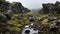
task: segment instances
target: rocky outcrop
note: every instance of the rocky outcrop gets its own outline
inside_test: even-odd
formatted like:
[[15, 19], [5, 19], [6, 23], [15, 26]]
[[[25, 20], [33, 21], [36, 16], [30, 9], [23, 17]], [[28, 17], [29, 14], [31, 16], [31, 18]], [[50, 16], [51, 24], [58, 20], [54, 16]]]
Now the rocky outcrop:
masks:
[[10, 3], [7, 1], [0, 1], [0, 12], [5, 12], [9, 9]]
[[4, 14], [5, 16], [4, 17], [8, 18], [6, 19], [12, 19], [10, 18], [11, 16], [11, 15], [15, 13], [15, 14], [18, 13], [16, 14], [20, 13], [19, 14], [31, 11], [29, 9], [24, 7], [20, 2], [16, 2], [10, 3], [8, 1], [2, 0], [4, 1], [0, 0], [0, 13], [4, 12], [3, 13], [2, 17]]
[[13, 11], [12, 12], [16, 13], [20, 13], [29, 12], [30, 10], [29, 9], [24, 7], [20, 2], [16, 2], [10, 3], [9, 2], [4, 0], [0, 0], [0, 12], [4, 12], [7, 13], [9, 9]]
[[60, 2], [57, 1], [54, 5], [53, 3], [42, 4], [43, 8], [43, 13], [60, 13]]
[[13, 7], [11, 8], [14, 13], [23, 13], [28, 11], [28, 9], [23, 6], [22, 5], [20, 2], [12, 2], [15, 3], [11, 6]]

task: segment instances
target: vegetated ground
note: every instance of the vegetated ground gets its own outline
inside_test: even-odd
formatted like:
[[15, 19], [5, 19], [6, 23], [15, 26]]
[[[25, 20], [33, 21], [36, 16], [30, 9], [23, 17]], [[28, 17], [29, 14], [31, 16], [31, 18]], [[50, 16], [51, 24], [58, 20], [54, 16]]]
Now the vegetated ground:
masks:
[[[28, 21], [30, 20], [29, 18], [31, 15], [34, 19], [34, 24], [33, 28], [34, 26], [38, 27], [38, 29], [43, 31], [43, 34], [46, 33], [44, 34], [48, 33], [46, 32], [48, 28], [46, 27], [49, 27], [51, 24], [51, 22], [49, 22], [48, 17], [55, 18], [57, 19], [60, 18], [60, 16], [58, 15], [54, 15], [48, 16], [48, 14], [42, 14], [38, 12], [32, 12], [34, 11], [22, 14], [13, 14], [11, 18], [13, 19], [7, 21], [7, 24], [9, 25], [3, 26], [2, 25], [2, 30], [6, 30], [4, 29], [5, 27], [7, 31], [8, 29], [10, 33], [15, 33], [16, 34], [22, 32], [22, 30], [25, 25], [28, 25], [32, 22]], [[44, 28], [40, 29], [41, 27], [45, 26]], [[60, 27], [57, 28], [60, 29]], [[39, 20], [40, 19], [42, 20]], [[6, 23], [5, 22], [5, 24], [6, 24]], [[41, 34], [41, 33], [40, 32], [40, 34]]]
[[[27, 8], [23, 7], [19, 2], [15, 2], [15, 3], [13, 3], [13, 7], [11, 8], [13, 10], [13, 12], [16, 12], [12, 14], [12, 16], [10, 16], [11, 18], [10, 20], [7, 20], [7, 18], [5, 18], [6, 17], [6, 15], [4, 15], [6, 12], [5, 11], [7, 11], [8, 9], [7, 7], [9, 7], [10, 5], [8, 5], [8, 4], [12, 4], [8, 2], [7, 5], [5, 4], [6, 2], [4, 1], [1, 2], [1, 6], [0, 6], [1, 10], [0, 10], [0, 34], [3, 33], [3, 34], [20, 34], [22, 31], [25, 25], [30, 25], [31, 24], [31, 19], [32, 19], [33, 22], [34, 22], [34, 25], [33, 26], [29, 26], [35, 28], [39, 30], [39, 34], [59, 34], [60, 33], [60, 14], [56, 14], [56, 13], [55, 14], [50, 13], [50, 14], [40, 13], [40, 11], [36, 11], [35, 9], [34, 11], [29, 11]], [[20, 11], [22, 11], [23, 8], [25, 12], [20, 12]], [[2, 2], [4, 3], [2, 4]], [[16, 7], [16, 6], [18, 6]], [[4, 11], [2, 12], [2, 11]], [[30, 19], [30, 18], [32, 18]], [[5, 5], [6, 5], [6, 6]], [[7, 5], [8, 5], [8, 6]], [[19, 8], [20, 7], [20, 8]], [[19, 13], [20, 12], [20, 13]], [[55, 24], [56, 23], [56, 24]], [[56, 27], [56, 28], [55, 28]]]

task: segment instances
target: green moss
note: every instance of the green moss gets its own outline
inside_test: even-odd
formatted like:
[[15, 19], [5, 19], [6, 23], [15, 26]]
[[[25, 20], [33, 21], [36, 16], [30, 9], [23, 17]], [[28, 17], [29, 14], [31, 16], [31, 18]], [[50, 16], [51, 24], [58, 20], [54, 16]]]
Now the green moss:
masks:
[[16, 27], [12, 27], [10, 28], [9, 28], [11, 32], [14, 31], [21, 32], [21, 28]]
[[44, 19], [42, 22], [42, 24], [46, 24], [44, 25], [48, 24], [48, 19]]

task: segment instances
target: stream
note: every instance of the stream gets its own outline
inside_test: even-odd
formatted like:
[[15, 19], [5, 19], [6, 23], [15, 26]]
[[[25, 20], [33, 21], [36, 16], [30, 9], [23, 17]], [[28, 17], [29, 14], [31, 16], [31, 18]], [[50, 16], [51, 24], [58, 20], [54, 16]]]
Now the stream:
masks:
[[23, 29], [22, 34], [26, 34], [25, 31], [27, 30], [31, 31], [27, 34], [38, 34], [38, 30], [33, 30], [35, 29], [28, 27], [31, 25], [33, 26], [33, 23], [30, 24], [30, 25], [26, 25]]

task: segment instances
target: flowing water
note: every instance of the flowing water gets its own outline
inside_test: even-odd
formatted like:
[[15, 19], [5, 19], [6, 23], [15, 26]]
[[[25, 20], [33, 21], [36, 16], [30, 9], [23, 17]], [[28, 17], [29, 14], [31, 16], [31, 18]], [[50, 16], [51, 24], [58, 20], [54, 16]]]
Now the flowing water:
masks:
[[[29, 25], [26, 25], [25, 28], [23, 28], [22, 34], [27, 34], [25, 32], [26, 30], [30, 30], [30, 33], [28, 34], [35, 34], [33, 33], [38, 34], [38, 30], [34, 30], [33, 28], [29, 28]], [[34, 23], [30, 24], [33, 25], [33, 24]]]

